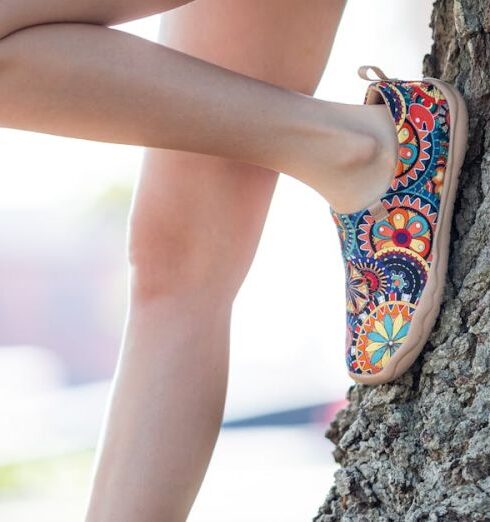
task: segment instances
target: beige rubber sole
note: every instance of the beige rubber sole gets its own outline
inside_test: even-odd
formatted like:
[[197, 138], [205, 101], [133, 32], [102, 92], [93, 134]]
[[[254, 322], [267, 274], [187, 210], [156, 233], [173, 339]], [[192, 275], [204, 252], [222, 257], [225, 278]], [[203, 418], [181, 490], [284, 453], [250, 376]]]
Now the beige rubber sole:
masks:
[[445, 284], [448, 262], [449, 244], [453, 211], [460, 173], [466, 152], [468, 136], [468, 115], [465, 101], [459, 92], [451, 85], [438, 79], [428, 77], [423, 80], [438, 86], [448, 102], [450, 114], [450, 131], [448, 157], [442, 190], [440, 206], [433, 245], [433, 259], [430, 266], [428, 278], [416, 309], [413, 314], [406, 340], [393, 356], [385, 367], [378, 373], [370, 375], [361, 375], [349, 372], [349, 376], [358, 383], [375, 385], [389, 382], [399, 377], [413, 364], [425, 345], [431, 333], [439, 313]]

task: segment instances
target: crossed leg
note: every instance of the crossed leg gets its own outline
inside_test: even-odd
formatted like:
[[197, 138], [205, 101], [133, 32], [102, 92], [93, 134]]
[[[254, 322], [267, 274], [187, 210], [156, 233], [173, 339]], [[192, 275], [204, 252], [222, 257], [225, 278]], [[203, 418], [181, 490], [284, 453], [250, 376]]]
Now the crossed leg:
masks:
[[[168, 47], [107, 27], [117, 23], [185, 3], [174, 0], [85, 0], [78, 2], [63, 0], [0, 0], [0, 126], [89, 139], [200, 153], [241, 161], [292, 175], [318, 190], [338, 212], [348, 212], [363, 208], [374, 201], [388, 186], [396, 161], [396, 136], [388, 111], [381, 105], [349, 105], [319, 100], [305, 94], [231, 70]], [[329, 15], [324, 0], [313, 0], [303, 6], [298, 0], [285, 2], [283, 9], [293, 19], [293, 12], [307, 12], [305, 24], [321, 28], [316, 35], [321, 46], [328, 37]], [[271, 75], [283, 69], [291, 79], [300, 74], [297, 63], [293, 68], [284, 51], [273, 61], [264, 62], [263, 71]], [[238, 36], [221, 44], [226, 47], [235, 46], [255, 30], [244, 19]], [[312, 39], [297, 52], [305, 63], [310, 63], [316, 58]], [[249, 10], [259, 15], [269, 9], [269, 4], [250, 3]], [[281, 13], [277, 13], [276, 33], [289, 31], [288, 25], [280, 25]], [[254, 52], [274, 43], [258, 38]], [[215, 10], [217, 16], [235, 7], [224, 4]], [[295, 33], [289, 33], [293, 41], [304, 28], [298, 25]], [[207, 11], [207, 0], [197, 0], [200, 8]], [[315, 20], [311, 14], [324, 11], [325, 15]], [[198, 37], [200, 32], [198, 24], [190, 30]], [[307, 85], [306, 80], [298, 80], [300, 86]], [[207, 42], [207, 36], [201, 34], [201, 41]]]

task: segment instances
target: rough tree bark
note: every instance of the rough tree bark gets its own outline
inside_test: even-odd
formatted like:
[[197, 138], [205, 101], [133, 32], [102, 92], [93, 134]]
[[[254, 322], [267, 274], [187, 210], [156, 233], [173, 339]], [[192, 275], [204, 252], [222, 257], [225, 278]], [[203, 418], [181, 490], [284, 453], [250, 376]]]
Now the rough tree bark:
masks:
[[431, 22], [434, 41], [430, 54], [424, 58], [423, 73], [452, 83], [465, 95], [470, 115], [470, 143], [462, 173], [454, 212], [450, 259], [445, 294], [439, 317], [429, 341], [415, 366], [395, 383], [374, 387], [355, 385], [348, 392], [350, 403], [337, 417], [325, 435], [336, 444], [334, 455], [341, 467], [335, 474], [335, 483], [313, 522], [342, 521], [457, 521], [490, 520], [490, 247], [490, 0], [435, 0]]

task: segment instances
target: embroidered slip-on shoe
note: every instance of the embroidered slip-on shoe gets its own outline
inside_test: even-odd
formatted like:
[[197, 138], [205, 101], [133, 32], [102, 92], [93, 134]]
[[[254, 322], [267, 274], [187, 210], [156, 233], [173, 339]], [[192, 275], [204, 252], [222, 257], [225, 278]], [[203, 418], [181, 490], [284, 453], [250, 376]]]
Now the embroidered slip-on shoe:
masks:
[[[467, 148], [468, 120], [465, 102], [457, 90], [449, 84], [435, 78], [425, 78], [420, 81], [404, 81], [388, 77], [376, 66], [364, 66], [359, 69], [359, 75], [370, 82], [364, 100], [365, 104], [385, 103], [392, 118], [398, 138], [398, 162], [388, 190], [365, 209], [351, 213], [340, 213], [329, 207], [339, 235], [346, 277], [346, 361], [350, 377], [357, 382], [368, 384], [382, 384], [396, 379], [412, 365], [428, 339], [439, 312], [445, 281], [453, 208], [460, 171]], [[367, 75], [369, 68], [378, 75], [377, 81]]]

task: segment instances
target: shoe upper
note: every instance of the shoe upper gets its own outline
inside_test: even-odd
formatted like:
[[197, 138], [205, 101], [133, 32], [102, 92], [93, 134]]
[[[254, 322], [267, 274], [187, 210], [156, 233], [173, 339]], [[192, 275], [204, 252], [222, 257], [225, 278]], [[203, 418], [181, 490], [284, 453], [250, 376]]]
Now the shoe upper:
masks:
[[370, 207], [355, 213], [339, 213], [330, 208], [339, 236], [346, 278], [346, 360], [349, 371], [356, 374], [375, 374], [380, 372], [398, 350], [402, 349], [415, 311], [426, 282], [433, 256], [432, 248], [437, 222], [448, 152], [450, 122], [448, 105], [441, 91], [434, 85], [425, 81], [383, 80], [369, 83], [364, 103], [384, 102], [390, 110], [398, 137], [398, 159], [392, 182], [387, 192], [381, 196], [376, 209]]

